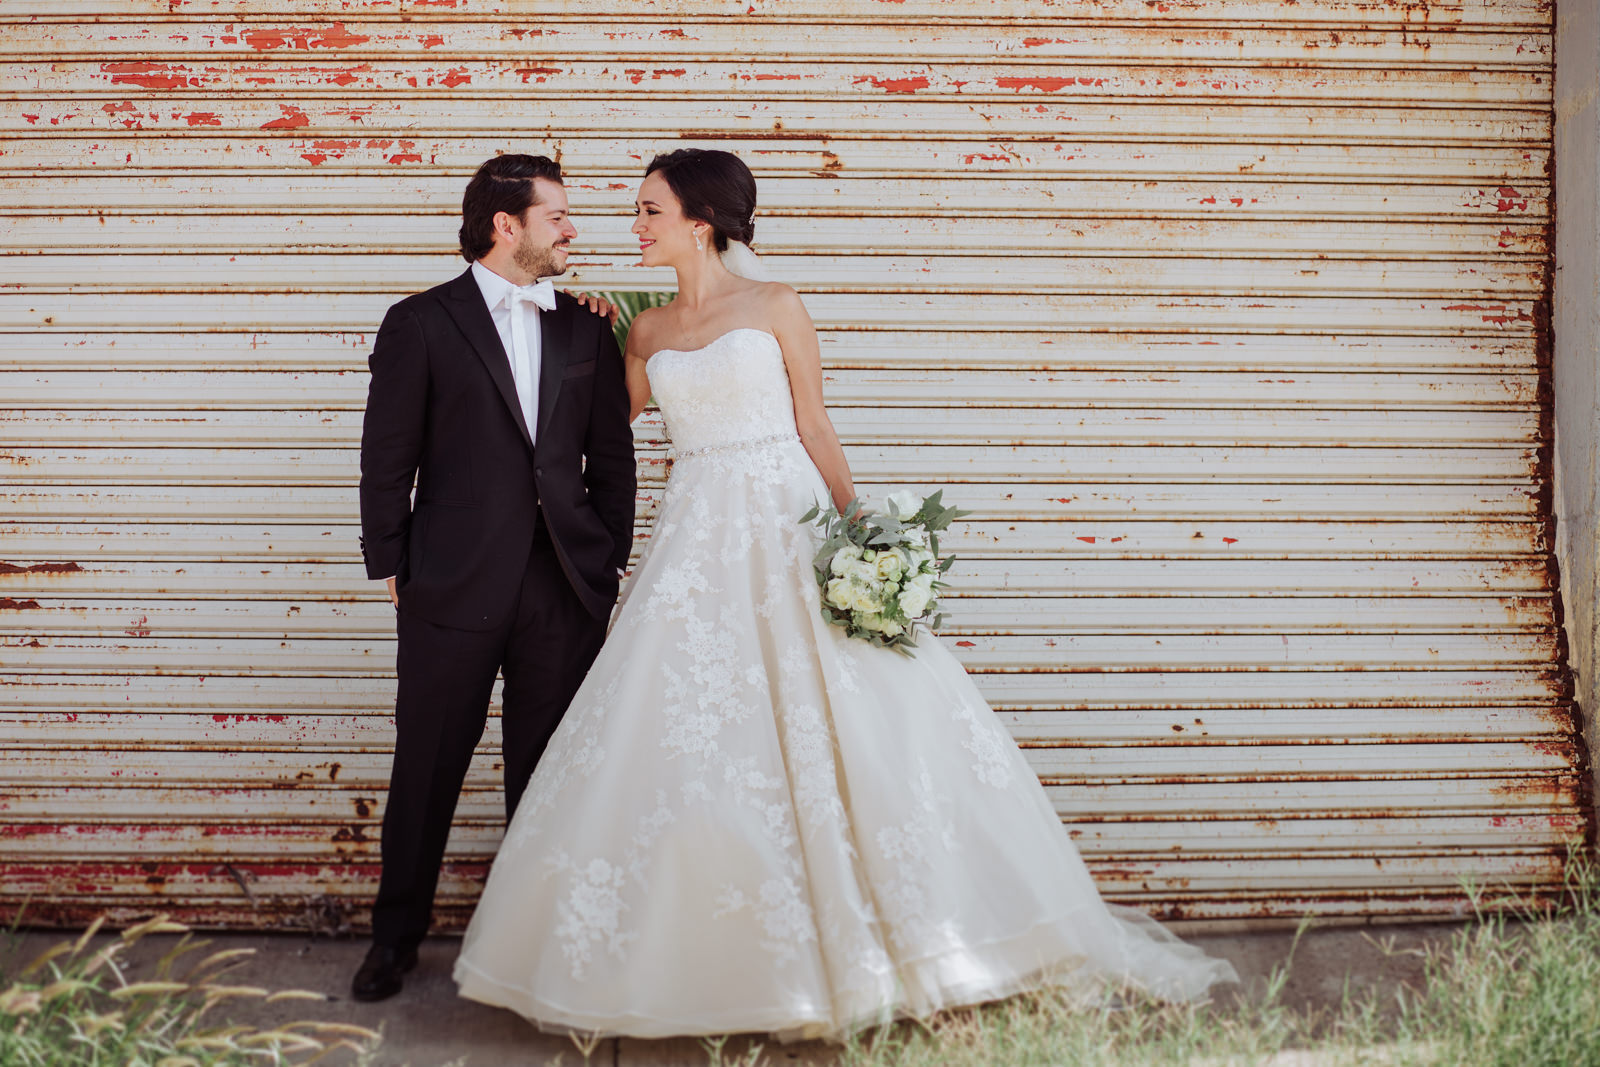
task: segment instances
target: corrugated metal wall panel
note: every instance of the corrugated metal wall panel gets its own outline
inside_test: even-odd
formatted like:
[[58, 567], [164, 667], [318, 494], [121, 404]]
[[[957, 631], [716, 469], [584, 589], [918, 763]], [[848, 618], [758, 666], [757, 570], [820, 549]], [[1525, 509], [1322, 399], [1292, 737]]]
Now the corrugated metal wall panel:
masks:
[[[1574, 732], [1548, 555], [1550, 5], [1542, 0], [1270, 3], [1265, 0], [909, 0], [895, 5], [713, 0], [651, 2], [495, 0], [96, 0], [71, 13], [43, 0], [9, 0], [0, 12], [0, 325], [8, 358], [0, 373], [0, 738], [0, 903], [48, 920], [160, 905], [209, 924], [326, 926], [364, 918], [388, 763], [392, 614], [356, 566], [354, 480], [370, 333], [391, 300], [450, 275], [461, 186], [482, 157], [510, 148], [559, 152], [583, 233], [577, 285], [654, 289], [667, 279], [632, 266], [628, 201], [648, 154], [686, 142], [739, 150], [762, 179], [759, 239], [776, 273], [801, 287], [820, 327], [831, 404], [863, 487], [945, 483], [975, 514], [950, 540], [966, 558], [948, 642], [1017, 735], [1108, 892], [1168, 917], [1454, 914], [1464, 880], [1553, 886], [1567, 845], [1587, 834], [1588, 780]], [[464, 919], [499, 831], [494, 721], [462, 803], [443, 889], [446, 923]], [[641, 524], [651, 517], [668, 464], [658, 419], [640, 419]]]

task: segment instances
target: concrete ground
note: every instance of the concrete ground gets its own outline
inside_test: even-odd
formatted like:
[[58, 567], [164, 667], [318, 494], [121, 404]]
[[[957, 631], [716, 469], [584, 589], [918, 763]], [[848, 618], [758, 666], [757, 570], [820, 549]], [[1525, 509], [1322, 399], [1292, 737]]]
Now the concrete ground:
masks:
[[[301, 1019], [325, 1019], [381, 1029], [385, 1036], [377, 1064], [416, 1067], [542, 1067], [554, 1063], [575, 1067], [585, 1061], [569, 1038], [542, 1034], [515, 1014], [458, 998], [449, 971], [459, 948], [459, 938], [433, 937], [422, 946], [419, 965], [400, 996], [378, 1004], [361, 1004], [348, 999], [349, 981], [367, 949], [365, 940], [334, 940], [294, 934], [203, 934], [209, 951], [242, 947], [256, 950], [248, 963], [228, 976], [228, 982], [326, 993], [330, 1002], [286, 1001], [274, 1005], [237, 1001], [232, 1020], [261, 1026]], [[1283, 1000], [1296, 1008], [1337, 1008], [1348, 980], [1351, 990], [1394, 989], [1403, 983], [1421, 987], [1423, 949], [1444, 944], [1459, 927], [1448, 923], [1312, 929], [1297, 946]], [[1243, 979], [1243, 996], [1259, 995], [1274, 968], [1287, 961], [1295, 935], [1285, 931], [1187, 937], [1211, 953], [1231, 960]], [[708, 1067], [709, 1056], [698, 1040], [604, 1040], [591, 1054], [594, 1067]], [[0, 949], [0, 975], [14, 972], [16, 961], [25, 961], [71, 935], [53, 931], [21, 932]], [[828, 1046], [816, 1043], [781, 1045], [767, 1041], [764, 1061], [774, 1067], [825, 1065], [833, 1060]], [[156, 958], [176, 941], [164, 935], [141, 941], [134, 965]], [[723, 1052], [730, 1061], [749, 1045], [746, 1039], [734, 1039]]]

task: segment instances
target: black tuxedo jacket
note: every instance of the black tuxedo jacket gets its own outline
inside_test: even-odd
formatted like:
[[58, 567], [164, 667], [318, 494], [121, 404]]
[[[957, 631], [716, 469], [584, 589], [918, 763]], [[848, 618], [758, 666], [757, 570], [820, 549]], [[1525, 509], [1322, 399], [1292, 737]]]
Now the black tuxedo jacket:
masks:
[[559, 292], [556, 310], [540, 314], [541, 360], [537, 439], [530, 438], [519, 404], [509, 360], [471, 269], [453, 280], [391, 306], [375, 339], [361, 447], [360, 504], [363, 554], [369, 579], [396, 577], [401, 609], [446, 627], [491, 630], [513, 611], [541, 510], [567, 580], [593, 616], [604, 620], [616, 600], [618, 569], [626, 565], [632, 543], [636, 476], [622, 361], [609, 322]]

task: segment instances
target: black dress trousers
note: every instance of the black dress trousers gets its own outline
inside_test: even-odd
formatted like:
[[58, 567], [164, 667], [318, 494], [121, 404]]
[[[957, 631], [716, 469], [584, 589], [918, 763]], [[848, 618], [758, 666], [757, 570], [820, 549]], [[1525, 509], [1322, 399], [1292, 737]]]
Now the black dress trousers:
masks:
[[418, 944], [428, 931], [440, 869], [459, 792], [486, 722], [489, 699], [497, 673], [504, 674], [503, 711], [504, 788], [508, 822], [543, 751], [604, 641], [607, 623], [587, 611], [564, 574], [541, 516], [524, 570], [514, 611], [501, 626], [483, 631], [448, 628], [407, 613], [403, 596], [398, 611], [396, 742], [391, 781], [382, 823], [382, 872], [373, 917], [374, 943], [402, 948]]

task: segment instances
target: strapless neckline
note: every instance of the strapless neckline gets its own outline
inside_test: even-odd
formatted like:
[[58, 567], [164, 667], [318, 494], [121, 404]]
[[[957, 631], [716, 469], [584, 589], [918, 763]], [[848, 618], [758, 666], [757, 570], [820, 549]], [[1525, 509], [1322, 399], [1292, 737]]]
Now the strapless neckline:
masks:
[[678, 354], [693, 354], [705, 351], [715, 346], [733, 335], [747, 332], [759, 334], [772, 340], [774, 344], [778, 344], [777, 338], [769, 331], [753, 327], [739, 327], [730, 330], [714, 338], [708, 343], [697, 348], [687, 349], [663, 348], [651, 354], [650, 359], [660, 354], [670, 352]]

